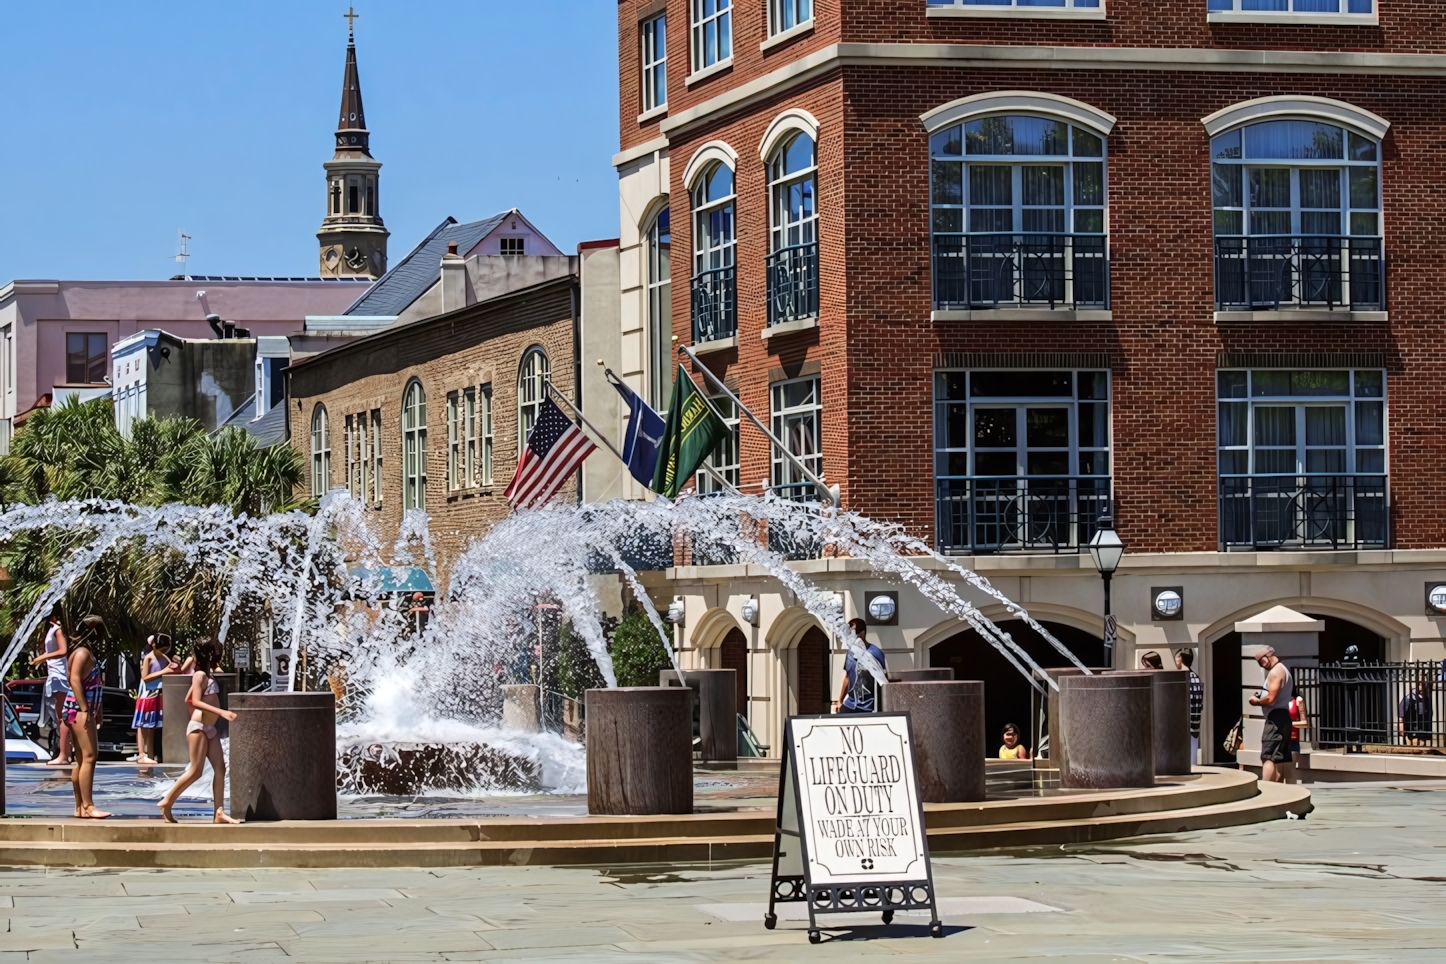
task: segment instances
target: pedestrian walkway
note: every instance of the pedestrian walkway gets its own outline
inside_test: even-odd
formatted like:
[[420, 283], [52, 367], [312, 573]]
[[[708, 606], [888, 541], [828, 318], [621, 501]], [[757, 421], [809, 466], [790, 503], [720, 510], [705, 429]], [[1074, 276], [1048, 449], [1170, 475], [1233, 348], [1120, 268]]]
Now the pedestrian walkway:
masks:
[[1154, 961], [1442, 960], [1446, 955], [1446, 781], [1423, 784], [1314, 786], [1316, 811], [1306, 819], [1092, 846], [1068, 846], [934, 861], [948, 935], [942, 940], [928, 939], [924, 920], [902, 915], [887, 929], [867, 918], [839, 921], [821, 946], [807, 945], [804, 923], [784, 913], [776, 931], [765, 931], [759, 917], [767, 892], [768, 866], [604, 868], [517, 867], [449, 870], [0, 870], [0, 907], [10, 920], [0, 939], [0, 964], [6, 961], [330, 961], [350, 963], [426, 961], [824, 961], [893, 956], [924, 962], [997, 960]]

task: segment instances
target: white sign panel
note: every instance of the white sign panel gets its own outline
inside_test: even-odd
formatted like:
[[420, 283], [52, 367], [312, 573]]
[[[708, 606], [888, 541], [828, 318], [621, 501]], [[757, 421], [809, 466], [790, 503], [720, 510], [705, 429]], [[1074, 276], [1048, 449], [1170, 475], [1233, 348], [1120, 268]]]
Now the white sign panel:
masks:
[[803, 833], [808, 861], [808, 878], [811, 885], [916, 881], [929, 877], [925, 838], [906, 717], [901, 716], [843, 715], [829, 718], [797, 718], [792, 721], [793, 744]]

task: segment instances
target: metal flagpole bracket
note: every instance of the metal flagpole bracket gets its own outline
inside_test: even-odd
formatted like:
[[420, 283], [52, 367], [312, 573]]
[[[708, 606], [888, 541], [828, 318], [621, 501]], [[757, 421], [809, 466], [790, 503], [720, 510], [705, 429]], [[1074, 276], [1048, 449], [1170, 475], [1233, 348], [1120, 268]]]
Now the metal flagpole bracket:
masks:
[[549, 379], [544, 379], [544, 391], [547, 396], [562, 403], [592, 434], [626, 466], [626, 462], [623, 458], [621, 453], [611, 442], [608, 438], [585, 418], [579, 408], [575, 405], [553, 386]]
[[[706, 379], [734, 404], [737, 410], [748, 418], [769, 440], [772, 446], [812, 485], [821, 502], [836, 509], [839, 504], [839, 494], [837, 488], [831, 488], [805, 466], [739, 398], [710, 370], [688, 346], [679, 343], [678, 351], [686, 355], [703, 373]], [[722, 420], [721, 416], [704, 394], [703, 399], [711, 411]]]

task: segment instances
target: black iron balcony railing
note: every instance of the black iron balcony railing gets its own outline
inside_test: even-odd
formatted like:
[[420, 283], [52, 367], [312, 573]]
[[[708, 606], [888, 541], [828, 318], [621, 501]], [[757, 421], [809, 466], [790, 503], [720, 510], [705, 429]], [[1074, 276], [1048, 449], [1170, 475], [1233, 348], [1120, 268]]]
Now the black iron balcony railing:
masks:
[[1106, 236], [1046, 233], [991, 233], [963, 235], [934, 235], [933, 243], [934, 309], [951, 310], [1038, 307], [1057, 309], [1104, 309], [1109, 307], [1109, 274]]
[[940, 552], [976, 554], [1008, 552], [1040, 552], [1061, 553], [1081, 551], [1093, 536], [1098, 519], [1109, 505], [1111, 479], [1107, 476], [1028, 476], [1024, 477], [938, 477], [936, 483], [937, 548]]
[[693, 276], [691, 285], [693, 342], [697, 343], [734, 337], [737, 331], [736, 312], [736, 267], [730, 266], [701, 272]]
[[[791, 560], [817, 559], [822, 557], [824, 548], [822, 543], [809, 531], [796, 532], [790, 531], [781, 525], [773, 525], [770, 519], [767, 534], [769, 549]], [[815, 501], [818, 497], [815, 487], [809, 482], [776, 483], [770, 487], [774, 494], [781, 498], [803, 503]]]
[[1381, 237], [1306, 236], [1215, 237], [1215, 286], [1217, 311], [1239, 311], [1293, 309], [1385, 310], [1383, 251]]
[[1389, 545], [1388, 480], [1384, 474], [1263, 474], [1255, 475], [1222, 475], [1219, 479], [1220, 542], [1227, 549], [1339, 549], [1384, 548]]
[[817, 317], [819, 298], [818, 271], [818, 244], [814, 242], [784, 248], [770, 254], [766, 257], [768, 310], [768, 326]]
[[1439, 662], [1415, 662], [1366, 664], [1345, 662], [1294, 669], [1295, 691], [1304, 701], [1308, 725], [1302, 728], [1301, 739], [1320, 749], [1383, 746], [1446, 750], [1446, 681], [1441, 678]]

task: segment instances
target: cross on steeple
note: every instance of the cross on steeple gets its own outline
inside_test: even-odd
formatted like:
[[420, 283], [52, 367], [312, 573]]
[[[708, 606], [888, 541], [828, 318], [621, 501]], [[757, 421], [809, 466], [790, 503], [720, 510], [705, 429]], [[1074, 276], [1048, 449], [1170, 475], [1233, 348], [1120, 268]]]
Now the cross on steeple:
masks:
[[348, 20], [348, 25], [349, 35], [354, 34], [354, 20], [358, 18], [361, 15], [355, 13], [353, 7], [349, 6], [347, 13], [343, 17]]

